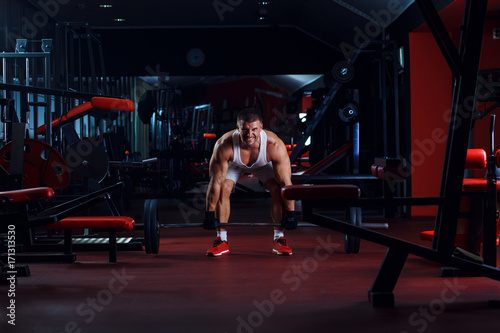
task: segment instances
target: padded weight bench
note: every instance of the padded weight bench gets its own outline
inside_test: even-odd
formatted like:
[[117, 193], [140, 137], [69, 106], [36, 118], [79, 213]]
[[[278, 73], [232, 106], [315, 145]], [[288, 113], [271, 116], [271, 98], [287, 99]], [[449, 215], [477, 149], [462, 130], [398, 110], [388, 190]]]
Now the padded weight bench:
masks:
[[73, 217], [67, 217], [57, 222], [46, 226], [50, 229], [64, 230], [64, 254], [72, 254], [72, 229], [96, 229], [108, 232], [109, 243], [108, 247], [109, 251], [109, 262], [117, 262], [117, 242], [116, 235], [117, 231], [132, 231], [135, 224], [134, 219], [126, 216], [75, 216]]
[[[5, 191], [0, 192], [0, 209], [11, 205], [22, 204], [30, 202], [38, 202], [48, 200], [54, 196], [54, 192], [52, 188], [48, 187], [41, 187], [35, 188], [17, 190]], [[10, 262], [10, 258], [7, 254], [7, 266], [0, 259], [0, 284], [8, 283], [7, 279], [15, 272], [15, 276], [29, 276], [30, 274], [29, 267], [25, 265], [15, 265], [14, 267], [15, 262]], [[14, 232], [14, 237], [21, 237], [21, 233], [17, 233], [15, 229], [10, 229], [9, 226], [13, 222], [20, 223], [28, 221], [28, 214], [25, 207], [23, 207], [20, 212], [14, 212], [2, 214], [0, 216], [2, 223], [0, 232], [4, 232], [10, 235], [9, 231]], [[49, 216], [37, 220], [38, 223], [51, 223], [55, 221], [54, 217]], [[12, 257], [16, 260], [16, 255]]]
[[[76, 261], [76, 255], [72, 253], [72, 239], [71, 234], [73, 229], [96, 229], [109, 232], [109, 262], [116, 262], [117, 250], [116, 232], [122, 230], [132, 230], [135, 222], [132, 218], [124, 216], [93, 216], [77, 217], [73, 216], [79, 211], [86, 209], [106, 200], [110, 200], [110, 192], [123, 186], [123, 183], [117, 183], [94, 192], [49, 208], [46, 208], [31, 215], [25, 214], [24, 219], [19, 219], [20, 213], [13, 209], [11, 216], [4, 214], [0, 215], [3, 221], [16, 221], [18, 239], [21, 240], [23, 236], [27, 238], [23, 243], [30, 252], [50, 252], [59, 250], [59, 246], [34, 245], [29, 229], [33, 227], [42, 226], [52, 229], [65, 230], [64, 245], [64, 254], [29, 253], [16, 255], [17, 262], [29, 262], [33, 261], [52, 262], [72, 262]], [[15, 196], [10, 196], [11, 203], [27, 198], [32, 199], [48, 199], [54, 195], [54, 191], [50, 188], [33, 188], [16, 191], [0, 192], [1, 193], [15, 193]]]
[[343, 184], [314, 185], [300, 184], [283, 187], [282, 192], [282, 197], [286, 200], [303, 200], [303, 216], [306, 221], [311, 217], [312, 210], [312, 206], [309, 205], [310, 200], [335, 199], [353, 199], [351, 200], [359, 199], [361, 195], [361, 191], [359, 187], [355, 185]]
[[32, 202], [32, 201], [47, 200], [54, 196], [54, 190], [49, 187], [40, 187], [34, 188], [15, 190], [7, 191], [0, 191], [0, 199], [7, 199], [7, 203]]
[[[282, 189], [282, 197], [287, 200], [302, 199], [302, 214], [303, 220], [309, 222], [313, 220], [313, 207], [319, 204], [324, 200], [329, 200], [331, 208], [331, 200], [349, 200], [358, 201], [361, 195], [361, 191], [359, 187], [355, 185], [345, 184], [332, 184], [326, 185], [291, 185]], [[346, 205], [346, 211], [344, 223], [348, 223], [360, 227], [362, 226], [362, 217], [361, 208], [348, 205]], [[359, 252], [360, 242], [359, 238], [344, 233], [344, 249], [347, 254], [351, 253], [355, 254]]]

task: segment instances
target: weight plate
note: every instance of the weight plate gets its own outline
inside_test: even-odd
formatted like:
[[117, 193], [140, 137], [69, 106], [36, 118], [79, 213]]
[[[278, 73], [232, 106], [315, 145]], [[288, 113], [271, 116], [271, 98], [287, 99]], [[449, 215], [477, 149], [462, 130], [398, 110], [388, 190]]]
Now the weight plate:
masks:
[[[24, 142], [23, 184], [23, 188], [30, 188], [42, 186], [47, 186], [57, 190], [66, 188], [70, 182], [70, 176], [69, 169], [63, 157], [55, 148], [40, 140], [27, 138]], [[10, 172], [10, 159], [12, 148], [12, 143], [10, 142], [0, 149], [0, 165], [8, 172]]]
[[156, 199], [152, 199], [150, 202], [150, 216], [149, 220], [150, 226], [150, 234], [151, 244], [150, 242], [151, 253], [155, 254], [159, 254], [160, 233], [158, 213], [158, 205]]
[[352, 65], [352, 64], [347, 61], [340, 61], [333, 66], [332, 71], [332, 75], [334, 80], [341, 83], [345, 83], [349, 82], [353, 79], [354, 75], [354, 69]]
[[347, 125], [350, 125], [356, 122], [358, 118], [359, 108], [356, 102], [349, 102], [344, 105], [338, 109], [338, 117], [341, 122]]
[[144, 244], [146, 253], [150, 254], [151, 252], [151, 235], [150, 214], [150, 205], [151, 199], [146, 199], [144, 203], [143, 219], [144, 231]]
[[102, 141], [101, 143], [89, 138], [85, 138], [67, 147], [65, 155], [65, 159], [70, 171], [72, 178], [81, 177], [93, 179], [100, 182], [106, 177], [108, 173], [109, 161], [107, 153]]

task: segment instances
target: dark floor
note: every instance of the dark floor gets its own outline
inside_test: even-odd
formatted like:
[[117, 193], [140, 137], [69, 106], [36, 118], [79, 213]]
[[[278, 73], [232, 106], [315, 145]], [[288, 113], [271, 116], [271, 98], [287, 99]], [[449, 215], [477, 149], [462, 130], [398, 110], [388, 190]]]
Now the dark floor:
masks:
[[[230, 254], [219, 258], [206, 257], [205, 252], [214, 240], [214, 232], [192, 227], [161, 229], [160, 254], [154, 255], [136, 251], [119, 251], [117, 264], [109, 264], [107, 252], [77, 252], [77, 262], [69, 264], [30, 264], [31, 277], [19, 278], [14, 297], [7, 297], [9, 286], [0, 286], [0, 332], [285, 332], [472, 332], [479, 329], [484, 332], [498, 331], [500, 309], [488, 307], [488, 300], [500, 300], [500, 282], [484, 278], [440, 278], [438, 264], [413, 256], [408, 258], [395, 290], [395, 308], [373, 308], [366, 297], [387, 248], [362, 240], [360, 254], [344, 254], [342, 234], [318, 227], [304, 227], [287, 233], [287, 239], [294, 252], [289, 258], [272, 254], [272, 230], [268, 227], [235, 227], [229, 234]], [[184, 200], [161, 200], [161, 223], [201, 223], [203, 212], [203, 197], [196, 197]], [[269, 199], [234, 199], [232, 222], [269, 222]], [[389, 229], [382, 232], [420, 244], [431, 245], [419, 240], [418, 231], [432, 229], [433, 219], [384, 220], [389, 224]], [[15, 299], [15, 327], [7, 323], [6, 308], [10, 299]], [[141, 200], [135, 200], [134, 209], [140, 212]], [[133, 231], [130, 235], [139, 236], [141, 231]]]

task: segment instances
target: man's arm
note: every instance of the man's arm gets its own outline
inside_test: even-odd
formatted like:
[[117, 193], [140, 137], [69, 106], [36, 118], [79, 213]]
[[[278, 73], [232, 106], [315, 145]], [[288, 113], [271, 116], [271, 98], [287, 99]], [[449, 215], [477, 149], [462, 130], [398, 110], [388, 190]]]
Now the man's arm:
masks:
[[219, 199], [221, 190], [222, 184], [225, 179], [228, 167], [230, 151], [227, 144], [224, 141], [220, 140], [216, 144], [210, 161], [209, 168], [209, 174], [210, 180], [207, 191], [206, 198], [206, 211], [211, 212], [215, 211], [216, 206]]
[[[291, 176], [291, 166], [289, 157], [287, 151], [286, 147], [280, 139], [276, 137], [276, 141], [270, 145], [269, 150], [269, 156], [273, 166], [276, 181], [278, 182], [281, 187], [292, 185]], [[284, 204], [287, 211], [295, 211], [295, 204], [293, 200], [284, 200]]]

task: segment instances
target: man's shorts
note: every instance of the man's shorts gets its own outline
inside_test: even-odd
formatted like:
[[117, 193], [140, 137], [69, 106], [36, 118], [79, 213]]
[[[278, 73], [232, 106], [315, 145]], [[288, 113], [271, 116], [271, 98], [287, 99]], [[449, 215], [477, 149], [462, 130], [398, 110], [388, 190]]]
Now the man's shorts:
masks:
[[227, 169], [226, 179], [234, 180], [232, 181], [236, 184], [241, 177], [246, 173], [251, 173], [254, 175], [264, 184], [270, 179], [275, 179], [272, 163], [271, 162], [261, 167], [255, 169], [241, 168], [237, 166], [233, 163], [229, 161], [228, 171]]

